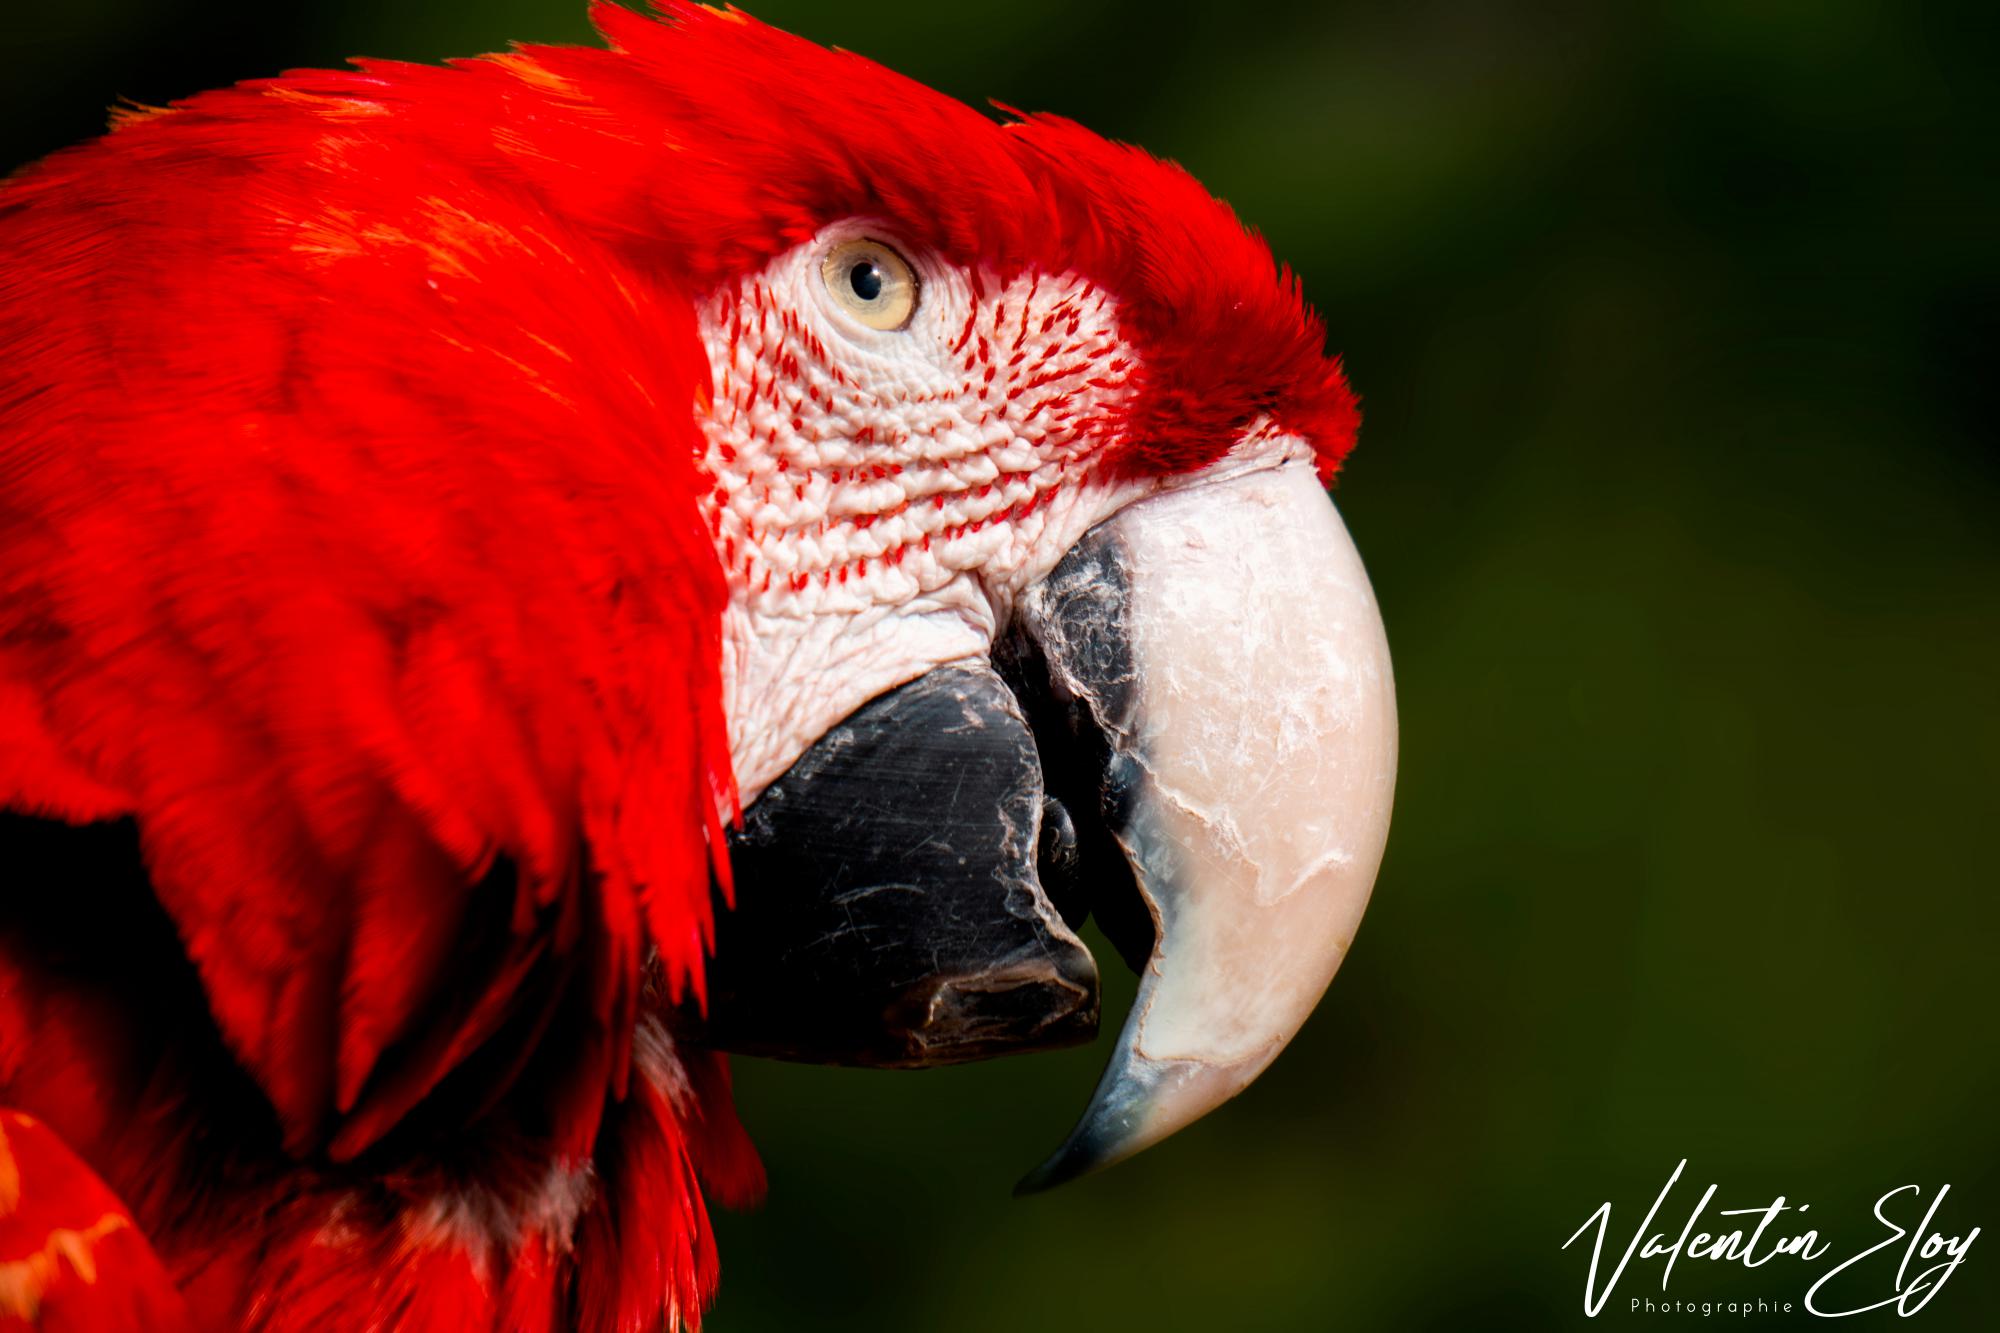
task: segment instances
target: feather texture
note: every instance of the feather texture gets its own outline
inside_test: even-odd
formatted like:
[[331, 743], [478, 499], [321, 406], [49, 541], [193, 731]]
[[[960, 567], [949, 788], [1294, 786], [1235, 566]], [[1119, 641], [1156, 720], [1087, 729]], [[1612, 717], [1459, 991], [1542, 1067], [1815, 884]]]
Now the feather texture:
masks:
[[709, 379], [693, 303], [841, 217], [878, 216], [988, 280], [1070, 271], [1115, 294], [1141, 359], [1110, 466], [1148, 474], [1199, 468], [1260, 417], [1313, 439], [1329, 478], [1354, 437], [1355, 403], [1289, 273], [1185, 172], [1051, 116], [997, 121], [849, 54], [822, 49], [728, 12], [667, 3], [665, 24], [601, 3], [592, 12], [611, 49], [530, 48], [439, 68], [378, 62], [248, 83], [139, 115], [0, 184], [0, 193], [0, 756], [0, 829], [14, 863], [46, 867], [0, 891], [0, 1100], [42, 1115], [93, 1173], [66, 1201], [119, 1191], [205, 1327], [314, 1329], [367, 1310], [366, 1328], [648, 1329], [693, 1322], [714, 1288], [714, 1254], [701, 1194], [747, 1201], [763, 1184], [715, 1056], [674, 1050], [646, 1012], [699, 997], [724, 825], [738, 813], [719, 683], [724, 579], [696, 502]]

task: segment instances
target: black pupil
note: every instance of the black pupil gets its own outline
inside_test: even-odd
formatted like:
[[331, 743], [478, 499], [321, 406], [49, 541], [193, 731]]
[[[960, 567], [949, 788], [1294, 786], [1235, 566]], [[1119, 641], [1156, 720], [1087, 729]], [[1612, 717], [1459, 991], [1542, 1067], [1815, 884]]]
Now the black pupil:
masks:
[[871, 302], [879, 298], [883, 289], [883, 276], [873, 261], [862, 260], [856, 263], [850, 268], [849, 279], [851, 289], [861, 300]]

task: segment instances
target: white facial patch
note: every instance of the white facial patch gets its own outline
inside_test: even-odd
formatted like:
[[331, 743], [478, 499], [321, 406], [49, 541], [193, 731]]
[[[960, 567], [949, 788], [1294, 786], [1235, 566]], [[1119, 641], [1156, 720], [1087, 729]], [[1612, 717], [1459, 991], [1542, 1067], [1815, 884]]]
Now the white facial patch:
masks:
[[[1097, 467], [1137, 368], [1108, 297], [1075, 276], [1024, 275], [1003, 284], [904, 247], [884, 230], [853, 221], [832, 228], [713, 297], [699, 314], [714, 381], [704, 466], [712, 483], [704, 508], [732, 594], [724, 625], [724, 693], [737, 781], [747, 805], [818, 737], [864, 702], [943, 663], [986, 654], [1018, 591], [1047, 573], [1088, 528], [1140, 493], [1137, 483], [1105, 481]], [[917, 310], [902, 329], [868, 328], [828, 291], [847, 275], [825, 262], [832, 248], [861, 238], [891, 246], [916, 270]]]

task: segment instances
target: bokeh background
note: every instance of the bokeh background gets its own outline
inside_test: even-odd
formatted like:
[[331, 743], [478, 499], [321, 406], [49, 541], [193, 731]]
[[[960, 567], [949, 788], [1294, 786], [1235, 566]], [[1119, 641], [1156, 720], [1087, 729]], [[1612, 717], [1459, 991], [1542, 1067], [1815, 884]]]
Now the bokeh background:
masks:
[[[1868, 1208], [1894, 1185], [1953, 1186], [1939, 1221], [2000, 1228], [1995, 1142], [2000, 705], [2000, 177], [1994, 159], [2000, 56], [1981, 7], [1836, 0], [1688, 3], [1089, 4], [1049, 0], [761, 0], [759, 16], [881, 60], [957, 95], [1063, 112], [1188, 164], [1298, 267], [1365, 399], [1367, 425], [1338, 497], [1374, 575], [1398, 662], [1405, 743], [1397, 822], [1369, 921], [1326, 1003], [1287, 1055], [1239, 1102], [1135, 1162], [1047, 1197], [1011, 1201], [1011, 1181], [1057, 1142], [1090, 1089], [1106, 1047], [914, 1076], [739, 1063], [740, 1101], [774, 1180], [763, 1210], [720, 1219], [726, 1282], [710, 1330], [1249, 1330], [1583, 1327], [1583, 1254], [1558, 1247], [1606, 1199], [1619, 1245], [1678, 1161], [1690, 1158], [1674, 1224], [1711, 1180], [1721, 1208], [1804, 1201], [1843, 1255], [1881, 1237]], [[431, 60], [524, 40], [588, 41], [582, 0], [7, 0], [0, 22], [0, 168], [96, 132], [115, 96], [159, 103], [210, 85], [361, 53]], [[1759, 1270], [1683, 1261], [1669, 1297], [1799, 1302], [1816, 1272], [1779, 1259]], [[1934, 1329], [2000, 1327], [2000, 1232], [1917, 1318]], [[1682, 1324], [1700, 1316], [1628, 1313], [1627, 1298], [1660, 1295], [1654, 1268], [1629, 1275], [1597, 1324]]]

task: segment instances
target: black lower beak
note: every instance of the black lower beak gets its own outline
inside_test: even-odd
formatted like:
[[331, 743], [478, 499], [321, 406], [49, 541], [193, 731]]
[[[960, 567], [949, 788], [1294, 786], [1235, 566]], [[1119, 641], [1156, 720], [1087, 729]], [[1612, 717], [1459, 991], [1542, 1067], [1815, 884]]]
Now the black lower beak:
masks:
[[719, 914], [705, 1014], [685, 1016], [685, 1036], [718, 1049], [810, 1062], [884, 1067], [926, 1067], [1090, 1041], [1099, 1026], [1097, 965], [1064, 919], [1061, 907], [1077, 852], [1067, 812], [1047, 796], [1034, 738], [1013, 693], [985, 663], [944, 666], [870, 702], [824, 736], [756, 800], [731, 843], [737, 907]]

